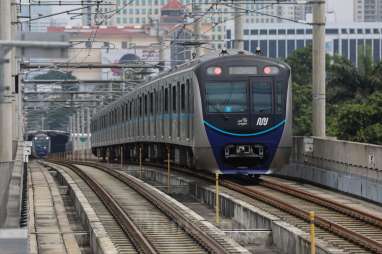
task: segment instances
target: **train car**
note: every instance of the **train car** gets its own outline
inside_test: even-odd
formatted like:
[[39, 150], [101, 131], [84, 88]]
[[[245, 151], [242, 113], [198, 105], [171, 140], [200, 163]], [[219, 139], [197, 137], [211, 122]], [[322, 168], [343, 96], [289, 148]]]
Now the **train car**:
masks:
[[110, 161], [119, 160], [122, 155], [124, 160], [138, 160], [140, 153], [145, 160], [163, 163], [169, 150], [172, 162], [177, 165], [224, 174], [236, 174], [255, 175], [268, 174], [284, 166], [288, 161], [292, 146], [291, 70], [285, 63], [258, 55], [237, 52], [232, 54], [205, 56], [177, 67], [145, 83], [126, 96], [105, 107], [93, 117], [91, 125], [92, 131], [91, 143], [94, 154]]
[[47, 157], [50, 152], [51, 144], [51, 138], [47, 135], [44, 133], [38, 133], [32, 137], [32, 156], [35, 158], [43, 158]]

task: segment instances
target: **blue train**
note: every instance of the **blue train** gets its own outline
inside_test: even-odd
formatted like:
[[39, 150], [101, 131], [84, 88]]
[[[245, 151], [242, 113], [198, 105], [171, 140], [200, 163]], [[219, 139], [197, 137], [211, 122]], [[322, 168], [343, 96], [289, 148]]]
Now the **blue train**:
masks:
[[259, 175], [268, 174], [284, 166], [288, 161], [292, 145], [291, 70], [285, 63], [264, 57], [240, 52], [236, 52], [232, 54], [205, 56], [177, 67], [150, 80], [126, 96], [105, 107], [93, 117], [91, 125], [92, 132], [91, 141], [94, 154], [110, 161], [119, 160], [122, 156], [124, 160], [138, 160], [140, 152], [144, 160], [162, 163], [166, 158], [167, 151], [171, 152], [171, 159], [175, 164], [201, 170], [231, 174]]
[[51, 144], [51, 140], [49, 136], [43, 133], [37, 133], [37, 134], [33, 136], [32, 143], [32, 156], [36, 158], [43, 158], [47, 157], [50, 152]]

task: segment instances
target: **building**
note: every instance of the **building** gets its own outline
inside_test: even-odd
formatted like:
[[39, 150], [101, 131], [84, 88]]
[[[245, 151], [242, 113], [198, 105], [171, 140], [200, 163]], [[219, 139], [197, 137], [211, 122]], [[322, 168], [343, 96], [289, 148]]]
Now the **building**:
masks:
[[[266, 24], [256, 25], [244, 24], [244, 48], [248, 51], [255, 52], [257, 47], [260, 47], [262, 54], [270, 57], [283, 59], [289, 56], [296, 49], [305, 47], [307, 45], [312, 43], [312, 30], [311, 26], [293, 23], [278, 23], [273, 24]], [[357, 65], [359, 49], [363, 46], [370, 47], [374, 61], [377, 62], [381, 61], [382, 39], [382, 23], [374, 22], [374, 23], [331, 24], [327, 24], [326, 29], [326, 52], [332, 55], [335, 54], [341, 55], [350, 60], [353, 64]], [[227, 48], [231, 48], [232, 42], [234, 39], [234, 32], [233, 34], [234, 25], [232, 21], [227, 22], [226, 39], [226, 44]]]
[[382, 22], [382, 0], [354, 0], [354, 20], [357, 22]]
[[[105, 0], [104, 3], [115, 3], [117, 7], [109, 6], [99, 6], [98, 13], [111, 13], [110, 18], [104, 19], [103, 25], [114, 26], [119, 26], [144, 25], [154, 21], [158, 21], [161, 17], [161, 13], [167, 11], [168, 7], [181, 8], [184, 16], [183, 20], [179, 20], [180, 24], [189, 23], [195, 18], [203, 16], [202, 22], [209, 25], [209, 29], [203, 30], [202, 33], [211, 38], [211, 47], [219, 49], [224, 45], [225, 23], [227, 21], [233, 19], [233, 4], [229, 1], [218, 5], [214, 4], [217, 1], [183, 0], [135, 0], [131, 2], [128, 0]], [[258, 23], [280, 23], [284, 22], [288, 19], [297, 20], [305, 20], [306, 8], [304, 5], [296, 5], [302, 0], [288, 0], [291, 4], [272, 5], [263, 3], [259, 4], [252, 3], [242, 4], [243, 10], [244, 22], [249, 24]], [[94, 5], [91, 9], [84, 9], [83, 25], [90, 25], [91, 21], [91, 15], [86, 15], [86, 13], [97, 13], [97, 9]], [[196, 5], [201, 9], [200, 13], [193, 12], [194, 17], [191, 17], [191, 11]], [[119, 9], [118, 13], [112, 13], [115, 8]], [[277, 17], [283, 17], [287, 19], [281, 19]]]
[[[134, 55], [143, 61], [154, 64], [159, 62], [158, 36], [149, 33], [151, 31], [143, 27], [134, 26], [126, 27], [121, 26], [115, 27], [100, 26], [99, 28], [85, 26], [81, 27], [49, 27], [47, 32], [54, 33], [62, 33], [69, 34], [70, 40], [75, 46], [69, 50], [69, 54], [68, 59], [64, 60], [76, 63], [103, 64], [118, 63], [123, 63]], [[72, 74], [79, 79], [89, 80], [94, 79], [122, 79], [120, 71], [115, 69], [106, 68], [104, 69], [74, 69]]]

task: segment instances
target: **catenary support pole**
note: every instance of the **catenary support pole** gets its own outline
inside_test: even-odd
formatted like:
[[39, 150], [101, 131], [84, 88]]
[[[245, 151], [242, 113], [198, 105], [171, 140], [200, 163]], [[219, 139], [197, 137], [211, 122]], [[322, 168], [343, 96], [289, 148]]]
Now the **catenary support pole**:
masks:
[[[12, 153], [12, 139], [13, 135], [12, 133], [13, 129], [12, 124], [12, 96], [11, 89], [12, 79], [11, 75], [12, 71], [11, 60], [11, 52], [7, 49], [3, 47], [0, 47], [0, 138], [1, 142], [0, 149], [0, 162], [12, 161], [13, 158]], [[11, 40], [11, 0], [0, 0], [0, 40]]]
[[313, 97], [313, 126], [312, 130], [313, 136], [322, 137], [326, 137], [326, 110], [325, 106], [326, 98], [326, 85], [325, 81], [326, 77], [325, 63], [326, 59], [325, 44], [325, 12], [326, 0], [318, 0], [312, 2], [313, 8], [313, 41], [312, 64], [312, 71], [313, 89], [312, 93]]
[[[198, 15], [195, 15], [194, 18], [193, 28], [194, 38], [196, 42], [200, 42], [201, 40], [201, 24], [200, 15], [201, 9], [199, 4], [195, 2], [194, 2], [192, 7], [194, 13], [198, 13]], [[196, 45], [195, 51], [196, 57], [200, 57], [201, 55], [201, 48], [199, 43], [198, 45]]]
[[234, 35], [235, 33], [234, 42], [234, 48], [238, 50], [244, 50], [243, 30], [243, 26], [242, 3], [237, 2], [238, 3], [235, 3], [234, 26]]

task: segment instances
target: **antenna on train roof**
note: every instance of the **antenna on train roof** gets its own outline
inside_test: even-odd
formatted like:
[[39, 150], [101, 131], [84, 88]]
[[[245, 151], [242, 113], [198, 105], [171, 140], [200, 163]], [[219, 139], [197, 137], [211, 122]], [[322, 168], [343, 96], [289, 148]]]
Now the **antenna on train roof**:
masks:
[[226, 48], [222, 48], [222, 49], [219, 55], [221, 56], [228, 55], [229, 54], [227, 49]]
[[256, 47], [256, 49], [255, 54], [258, 55], [262, 55], [261, 48], [260, 47]]

